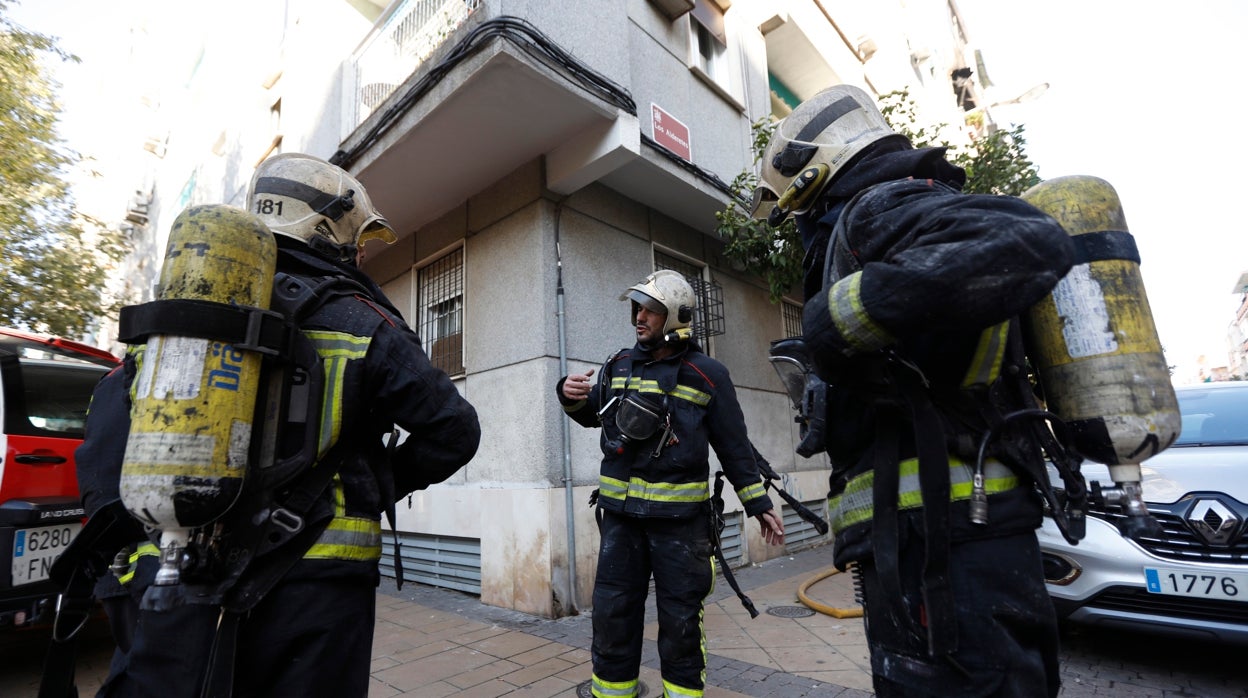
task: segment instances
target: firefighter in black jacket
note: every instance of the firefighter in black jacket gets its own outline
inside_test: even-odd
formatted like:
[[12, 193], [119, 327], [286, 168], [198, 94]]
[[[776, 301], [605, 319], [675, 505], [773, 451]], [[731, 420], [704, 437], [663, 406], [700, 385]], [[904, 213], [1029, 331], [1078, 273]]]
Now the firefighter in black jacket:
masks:
[[769, 544], [783, 543], [783, 524], [764, 489], [732, 382], [724, 365], [702, 353], [688, 333], [695, 301], [691, 287], [679, 273], [662, 269], [626, 291], [619, 300], [630, 300], [637, 344], [610, 357], [596, 382], [591, 383], [592, 370], [560, 379], [555, 392], [568, 415], [584, 427], [601, 427], [602, 460], [597, 502], [601, 541], [593, 598], [592, 687], [593, 695], [624, 698], [637, 695], [645, 602], [652, 573], [659, 613], [658, 642], [665, 695], [702, 696], [705, 664], [702, 603], [713, 587], [708, 446], [714, 449], [748, 516], [756, 517]]
[[859, 88], [839, 84], [809, 99], [780, 123], [763, 157], [762, 184], [755, 194], [756, 215], [777, 225], [793, 213], [806, 250], [803, 332], [816, 374], [827, 383], [825, 447], [832, 464], [830, 503], [837, 567], [855, 567], [864, 585], [865, 616], [876, 694], [882, 696], [1056, 695], [1058, 687], [1056, 619], [1045, 588], [1035, 532], [1043, 512], [1033, 473], [1044, 470], [1040, 446], [1018, 429], [1005, 429], [977, 460], [984, 435], [1008, 413], [1029, 406], [1022, 349], [1011, 320], [1046, 295], [1072, 266], [1073, 244], [1057, 222], [1015, 197], [962, 194], [965, 172], [947, 162], [942, 148], [918, 149], [890, 129], [872, 100]]
[[[235, 695], [362, 696], [367, 695], [382, 537], [380, 516], [399, 495], [446, 479], [473, 458], [481, 438], [477, 414], [444, 372], [431, 365], [418, 339], [374, 282], [356, 268], [362, 242], [370, 237], [394, 242], [393, 230], [372, 206], [358, 181], [331, 163], [303, 154], [282, 154], [261, 163], [249, 188], [249, 207], [274, 231], [278, 244], [277, 271], [311, 287], [324, 282], [324, 299], [299, 325], [323, 360], [325, 402], [312, 424], [320, 467], [328, 453], [341, 454], [337, 472], [306, 518], [329, 522], [276, 584], [244, 617], [231, 641], [223, 645], [217, 619], [225, 617], [218, 606], [190, 602], [166, 611], [143, 611], [127, 653], [116, 656], [99, 696], [198, 696], [206, 675], [221, 682], [220, 653], [232, 650], [235, 664], [223, 666]], [[128, 423], [128, 412], [117, 414], [119, 381], [106, 379], [97, 392], [80, 456], [79, 479], [86, 501], [96, 503], [116, 498]], [[409, 433], [387, 458], [382, 438], [397, 426]]]

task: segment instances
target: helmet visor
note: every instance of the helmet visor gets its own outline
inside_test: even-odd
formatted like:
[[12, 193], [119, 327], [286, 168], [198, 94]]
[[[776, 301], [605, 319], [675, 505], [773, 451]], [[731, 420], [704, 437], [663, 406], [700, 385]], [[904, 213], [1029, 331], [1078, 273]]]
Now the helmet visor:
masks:
[[755, 219], [767, 219], [770, 212], [777, 204], [779, 197], [775, 191], [771, 189], [768, 185], [761, 183], [753, 190], [750, 211], [750, 216]]
[[657, 314], [667, 315], [668, 311], [665, 305], [656, 299], [636, 289], [631, 289], [625, 293], [624, 298], [632, 301], [640, 305], [650, 311]]
[[361, 245], [370, 240], [376, 239], [381, 240], [387, 244], [392, 244], [397, 241], [397, 237], [391, 225], [383, 218], [378, 217], [373, 219], [366, 223], [357, 241]]

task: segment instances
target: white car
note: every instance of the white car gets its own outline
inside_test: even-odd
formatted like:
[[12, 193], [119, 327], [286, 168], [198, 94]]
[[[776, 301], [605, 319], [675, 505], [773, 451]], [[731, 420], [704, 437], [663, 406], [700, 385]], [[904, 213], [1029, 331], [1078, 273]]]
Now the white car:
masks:
[[[1049, 593], [1061, 618], [1076, 622], [1248, 644], [1248, 382], [1224, 382], [1175, 387], [1183, 422], [1180, 437], [1170, 448], [1142, 463], [1143, 493], [1149, 510], [1165, 532], [1159, 537], [1134, 541], [1123, 536], [1117, 524], [1123, 517], [1116, 506], [1094, 505], [1089, 506], [1086, 537], [1074, 547], [1063, 538], [1053, 521], [1047, 517], [1039, 535]], [[1091, 489], [1093, 480], [1112, 487], [1106, 466], [1086, 461], [1082, 468]]]

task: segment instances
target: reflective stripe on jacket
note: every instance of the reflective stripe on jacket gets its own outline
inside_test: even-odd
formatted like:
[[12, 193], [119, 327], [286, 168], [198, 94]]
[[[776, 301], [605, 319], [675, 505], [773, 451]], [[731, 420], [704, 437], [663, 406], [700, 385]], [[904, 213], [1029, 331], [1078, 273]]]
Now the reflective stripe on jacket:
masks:
[[[850, 478], [841, 492], [829, 498], [830, 524], [834, 533], [839, 533], [847, 527], [871, 520], [874, 512], [873, 505], [874, 470], [868, 470]], [[921, 508], [923, 504], [919, 476], [918, 458], [909, 458], [900, 462], [900, 478], [898, 496], [898, 508], [902, 510]], [[991, 495], [1011, 490], [1020, 486], [1021, 481], [1008, 467], [996, 461], [987, 461], [984, 465], [984, 484], [986, 492]], [[950, 477], [950, 501], [969, 500], [971, 496], [973, 467], [950, 455], [949, 459]]]
[[[567, 414], [581, 426], [602, 428], [601, 443], [604, 456], [601, 466], [598, 504], [605, 509], [640, 516], [688, 517], [704, 511], [710, 496], [710, 449], [714, 449], [723, 471], [735, 489], [747, 515], [754, 516], [772, 508], [753, 455], [742, 413], [727, 368], [691, 344], [666, 359], [656, 360], [639, 346], [619, 352], [610, 360], [587, 399], [573, 403], [558, 395]], [[623, 439], [615, 420], [619, 399], [599, 417], [600, 409], [614, 398], [621, 398], [636, 392], [658, 406], [663, 417], [653, 434], [641, 440]], [[670, 416], [670, 433], [666, 428]]]

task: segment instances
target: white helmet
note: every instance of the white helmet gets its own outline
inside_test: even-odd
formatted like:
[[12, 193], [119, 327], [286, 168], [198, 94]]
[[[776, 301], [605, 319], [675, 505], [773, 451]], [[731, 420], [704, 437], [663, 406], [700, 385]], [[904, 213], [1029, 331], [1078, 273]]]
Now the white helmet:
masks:
[[807, 212], [819, 198], [819, 194], [849, 160], [867, 146], [883, 139], [905, 137], [893, 131], [872, 99], [860, 88], [843, 84], [827, 88], [801, 104], [779, 123], [762, 158], [761, 181], [753, 193], [752, 216], [767, 219], [772, 226], [778, 225], [790, 214]]
[[631, 300], [633, 304], [633, 320], [636, 321], [636, 305], [641, 305], [653, 312], [667, 315], [662, 331], [664, 335], [674, 330], [689, 327], [693, 317], [693, 311], [696, 301], [692, 288], [681, 273], [671, 270], [659, 270], [649, 275], [645, 280], [631, 287], [620, 296], [619, 300]]
[[251, 211], [260, 217], [273, 232], [300, 240], [319, 253], [337, 260], [353, 263], [359, 245], [370, 239], [380, 239], [390, 244], [397, 240], [393, 228], [372, 205], [362, 185], [346, 171], [324, 160], [302, 153], [286, 153], [274, 156], [262, 162], [252, 177], [248, 192], [248, 203]]

